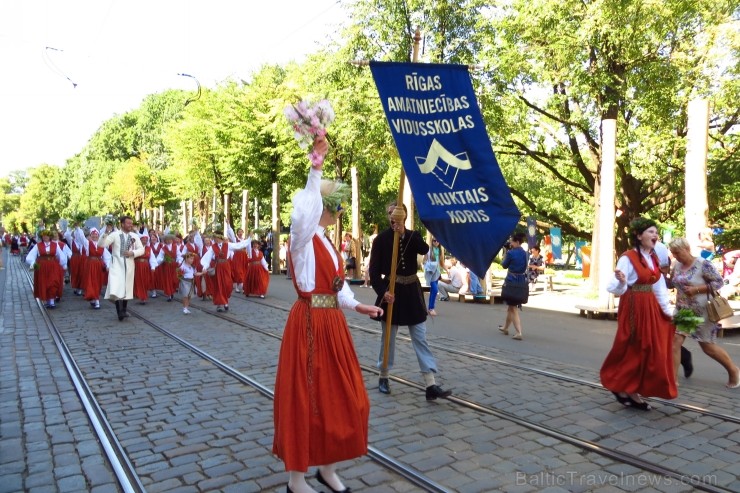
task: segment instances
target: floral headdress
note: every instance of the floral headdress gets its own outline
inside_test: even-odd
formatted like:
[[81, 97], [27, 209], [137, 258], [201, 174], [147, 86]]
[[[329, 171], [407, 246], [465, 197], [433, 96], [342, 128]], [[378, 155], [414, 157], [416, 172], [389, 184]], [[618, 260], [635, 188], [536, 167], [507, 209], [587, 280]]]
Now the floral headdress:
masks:
[[647, 218], [639, 217], [630, 222], [630, 234], [634, 237], [642, 233], [649, 228], [657, 225], [655, 221]]
[[335, 212], [342, 210], [342, 204], [348, 201], [351, 192], [350, 187], [346, 183], [336, 182], [335, 188], [332, 192], [325, 195], [322, 194], [322, 201], [324, 208], [330, 211]]

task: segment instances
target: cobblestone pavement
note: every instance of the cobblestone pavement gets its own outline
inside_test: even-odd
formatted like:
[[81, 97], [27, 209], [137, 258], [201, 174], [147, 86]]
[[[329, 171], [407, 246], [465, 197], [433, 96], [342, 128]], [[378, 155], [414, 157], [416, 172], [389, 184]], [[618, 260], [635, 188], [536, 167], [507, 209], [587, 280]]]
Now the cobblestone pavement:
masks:
[[[239, 382], [134, 317], [118, 323], [113, 306], [105, 302], [99, 312], [69, 292], [52, 315], [148, 492], [233, 491], [244, 492], [283, 491], [287, 479], [281, 462], [272, 456], [272, 400]], [[400, 460], [455, 492], [515, 491], [693, 491], [691, 486], [670, 478], [658, 476], [580, 448], [498, 416], [485, 414], [444, 401], [425, 402], [423, 391], [393, 381], [391, 397], [376, 392], [377, 374], [364, 372], [371, 403], [370, 446]], [[737, 425], [658, 403], [650, 414], [623, 409], [602, 389], [556, 380], [495, 361], [503, 360], [597, 382], [597, 370], [430, 335], [433, 344], [485, 355], [495, 360], [476, 359], [435, 349], [445, 386], [454, 386], [455, 394], [520, 418], [700, 477], [729, 491], [740, 491], [740, 432]], [[116, 491], [115, 479], [91, 430], [20, 270], [9, 263], [1, 296], [2, 342], [0, 491]], [[157, 298], [142, 306], [130, 301], [129, 309], [170, 330], [269, 388], [273, 387], [279, 340], [197, 310], [184, 317], [180, 304]], [[401, 492], [420, 490], [368, 457], [342, 463], [341, 474], [354, 491]], [[287, 312], [235, 294], [228, 315], [280, 336]], [[352, 329], [360, 363], [371, 367], [378, 353], [377, 324], [351, 312], [347, 319], [367, 330]], [[736, 395], [707, 389], [693, 398], [713, 410], [733, 415], [739, 401]], [[421, 383], [411, 345], [399, 340], [394, 375]], [[287, 309], [291, 302], [270, 297], [266, 300]], [[192, 305], [213, 311], [211, 304], [197, 300]]]

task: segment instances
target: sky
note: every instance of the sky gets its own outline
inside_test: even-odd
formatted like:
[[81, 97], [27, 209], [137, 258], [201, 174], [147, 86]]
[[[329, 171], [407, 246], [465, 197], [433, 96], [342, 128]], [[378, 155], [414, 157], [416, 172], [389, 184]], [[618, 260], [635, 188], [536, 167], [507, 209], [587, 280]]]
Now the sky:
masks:
[[147, 95], [171, 89], [197, 90], [196, 80], [176, 74], [191, 74], [205, 87], [213, 87], [227, 79], [246, 79], [263, 64], [301, 61], [307, 54], [318, 50], [344, 23], [346, 12], [338, 0], [22, 0], [0, 0], [0, 177], [43, 164], [62, 165], [82, 149], [102, 123], [113, 116], [135, 109]]

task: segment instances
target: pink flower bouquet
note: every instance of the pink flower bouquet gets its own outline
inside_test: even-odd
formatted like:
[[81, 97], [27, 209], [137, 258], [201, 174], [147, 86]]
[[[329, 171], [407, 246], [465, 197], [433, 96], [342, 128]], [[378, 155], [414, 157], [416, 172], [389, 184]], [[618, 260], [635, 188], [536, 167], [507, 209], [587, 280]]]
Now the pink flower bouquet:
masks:
[[[284, 112], [290, 123], [294, 131], [294, 135], [302, 149], [306, 149], [313, 144], [315, 137], [320, 136], [325, 136], [327, 126], [335, 120], [335, 114], [333, 108], [328, 100], [324, 99], [313, 105], [309, 101], [303, 100], [296, 104], [286, 107]], [[311, 150], [308, 155], [311, 162], [317, 165], [323, 163], [324, 156], [317, 153]]]

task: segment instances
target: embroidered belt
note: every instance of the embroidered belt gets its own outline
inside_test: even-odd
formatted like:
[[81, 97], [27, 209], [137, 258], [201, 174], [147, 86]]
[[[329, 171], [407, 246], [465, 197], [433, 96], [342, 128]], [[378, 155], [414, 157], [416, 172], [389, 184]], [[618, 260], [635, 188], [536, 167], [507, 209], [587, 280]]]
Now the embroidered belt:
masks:
[[54, 255], [39, 255], [38, 258], [44, 260], [51, 260], [56, 259], [56, 256]]
[[100, 261], [102, 258], [98, 256], [89, 256], [88, 258], [89, 260], [93, 260]]
[[310, 300], [310, 304], [312, 308], [338, 308], [338, 302], [337, 295], [329, 294], [312, 294]]
[[633, 285], [629, 287], [634, 291], [641, 292], [647, 292], [652, 291], [652, 285], [650, 284], [633, 284]]
[[413, 284], [420, 281], [416, 274], [411, 274], [413, 275], [397, 275], [396, 278], [396, 282], [397, 284], [408, 285]]
[[148, 263], [150, 259], [146, 258], [138, 257], [140, 258], [134, 258], [135, 262]]
[[261, 264], [261, 261], [259, 260], [255, 261], [250, 261], [249, 263], [250, 265]]
[[215, 262], [218, 263], [223, 263], [228, 261], [228, 259], [216, 259]]

